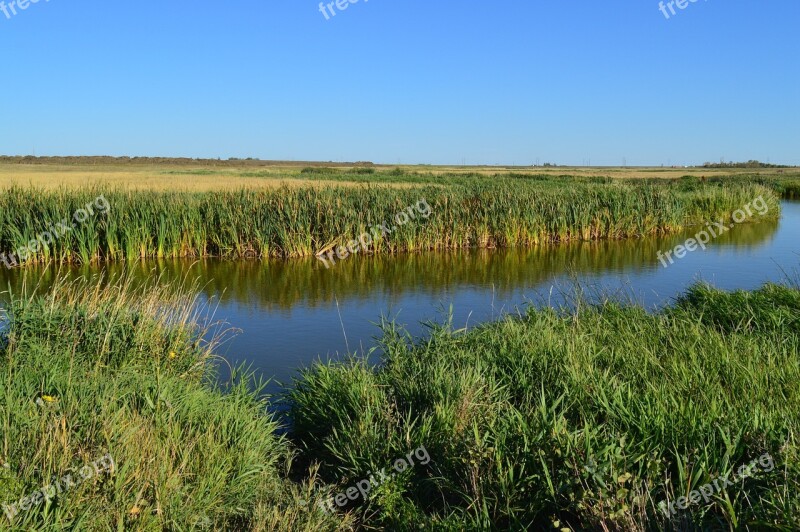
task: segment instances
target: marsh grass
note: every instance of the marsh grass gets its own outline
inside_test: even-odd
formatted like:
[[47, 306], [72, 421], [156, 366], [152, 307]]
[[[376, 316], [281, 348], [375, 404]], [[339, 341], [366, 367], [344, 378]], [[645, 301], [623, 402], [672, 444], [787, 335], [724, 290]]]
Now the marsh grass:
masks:
[[762, 195], [770, 206], [769, 218], [777, 219], [781, 210], [776, 194], [765, 186], [745, 184], [719, 185], [687, 184], [682, 187], [650, 182], [604, 183], [503, 178], [496, 180], [467, 180], [445, 186], [416, 186], [401, 189], [372, 184], [354, 187], [281, 188], [276, 190], [241, 190], [213, 193], [127, 191], [94, 188], [52, 191], [13, 187], [0, 197], [0, 252], [12, 253], [101, 194], [110, 204], [110, 211], [96, 215], [30, 257], [26, 263], [47, 261], [81, 263], [142, 258], [215, 257], [309, 257], [334, 245], [343, 245], [379, 224], [393, 221], [393, 216], [425, 198], [432, 207], [432, 216], [405, 224], [375, 244], [368, 252], [389, 253], [469, 248], [529, 247], [547, 243], [627, 238], [670, 233], [692, 225], [723, 218]]
[[[283, 480], [293, 454], [283, 439], [276, 435], [277, 423], [267, 414], [262, 384], [247, 373], [236, 372], [234, 381], [223, 389], [217, 387], [211, 363], [220, 332], [214, 333], [190, 286], [165, 287], [156, 281], [134, 285], [124, 278], [113, 280], [93, 279], [59, 284], [43, 295], [32, 289], [12, 296], [4, 318], [0, 357], [0, 467], [0, 503], [10, 504], [49, 484], [52, 476], [61, 476], [110, 452], [116, 463], [114, 474], [98, 477], [18, 515], [12, 524], [0, 512], [0, 530], [259, 530], [338, 529], [348, 522], [328, 517], [301, 501], [312, 488]], [[49, 402], [36, 403], [44, 395]]]
[[[362, 360], [313, 366], [305, 372], [287, 396], [294, 440], [308, 462], [319, 464], [322, 479], [345, 486], [418, 445], [425, 445], [433, 460], [427, 467], [418, 467], [382, 486], [357, 513], [364, 527], [457, 530], [561, 529], [584, 530], [791, 529], [800, 519], [800, 470], [796, 437], [800, 422], [800, 290], [771, 284], [755, 292], [724, 293], [699, 284], [670, 308], [653, 315], [639, 307], [607, 301], [596, 305], [578, 304], [571, 310], [537, 309], [468, 331], [436, 326], [428, 339], [413, 339], [392, 324], [384, 322], [383, 359], [379, 367], [368, 367]], [[771, 453], [776, 469], [729, 487], [708, 503], [695, 504], [670, 520], [657, 508], [661, 501], [672, 501], [764, 454]]]
[[[124, 276], [61, 282], [43, 292], [32, 286], [10, 296], [0, 331], [0, 503], [12, 503], [79, 467], [110, 452], [118, 466], [112, 474], [98, 477], [16, 517], [13, 530], [281, 530], [418, 529], [462, 530], [559, 528], [623, 530], [772, 528], [789, 530], [800, 516], [800, 470], [796, 434], [800, 420], [800, 289], [770, 284], [755, 292], [726, 293], [696, 285], [670, 307], [654, 315], [635, 305], [606, 301], [590, 305], [578, 296], [568, 310], [536, 309], [467, 331], [431, 324], [431, 335], [416, 340], [391, 323], [383, 322], [383, 365], [371, 368], [361, 360], [314, 365], [284, 397], [288, 438], [269, 411], [263, 383], [246, 371], [236, 369], [229, 383], [217, 384], [213, 351], [226, 336], [197, 298], [198, 287], [186, 282], [136, 281]], [[433, 460], [404, 472], [371, 493], [368, 502], [343, 515], [325, 515], [316, 504], [423, 444]], [[657, 508], [766, 453], [774, 457], [775, 470], [729, 487], [708, 504], [696, 504], [669, 521]], [[0, 530], [12, 529], [3, 515]]]

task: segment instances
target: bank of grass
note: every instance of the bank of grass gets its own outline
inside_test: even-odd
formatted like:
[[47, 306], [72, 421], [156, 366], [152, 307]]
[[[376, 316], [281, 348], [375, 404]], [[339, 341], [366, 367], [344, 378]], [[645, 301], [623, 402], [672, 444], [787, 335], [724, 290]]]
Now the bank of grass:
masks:
[[429, 218], [412, 220], [374, 244], [369, 252], [386, 253], [409, 251], [532, 246], [552, 242], [625, 238], [670, 233], [695, 224], [730, 217], [731, 213], [763, 195], [770, 207], [767, 217], [775, 220], [781, 213], [777, 194], [769, 187], [744, 183], [720, 184], [686, 183], [682, 186], [659, 182], [557, 179], [523, 179], [505, 178], [455, 181], [446, 186], [415, 186], [401, 189], [372, 184], [355, 187], [282, 188], [274, 190], [242, 190], [207, 193], [128, 191], [94, 188], [52, 191], [13, 187], [0, 196], [0, 253], [13, 253], [102, 194], [110, 206], [110, 211], [92, 216], [28, 258], [27, 262], [91, 262], [149, 257], [306, 257], [345, 244], [379, 224], [397, 225], [392, 218], [424, 197], [433, 209]]
[[[567, 310], [534, 310], [468, 331], [435, 326], [429, 338], [414, 341], [391, 324], [384, 324], [384, 365], [372, 368], [361, 362], [315, 365], [285, 397], [290, 438], [282, 437], [258, 382], [246, 373], [222, 389], [215, 381], [212, 350], [221, 337], [209, 328], [191, 287], [164, 287], [157, 279], [135, 285], [124, 279], [60, 282], [46, 294], [13, 294], [0, 331], [0, 505], [13, 503], [107, 453], [117, 462], [112, 474], [98, 476], [16, 516], [13, 526], [0, 514], [0, 530], [273, 530], [418, 529], [463, 530], [555, 528], [625, 530], [708, 528], [768, 528], [790, 530], [800, 518], [800, 465], [796, 435], [800, 413], [800, 287], [767, 286], [755, 292], [724, 293], [701, 285], [691, 289], [675, 306], [653, 315], [638, 307], [610, 302]], [[392, 463], [422, 445], [432, 458], [385, 482], [346, 514], [325, 515], [317, 503]], [[669, 522], [657, 508], [766, 453], [772, 456], [776, 469], [725, 489], [709, 503], [695, 504]]]
[[0, 506], [0, 530], [331, 530], [344, 527], [348, 521], [329, 517], [302, 503], [311, 487], [283, 480], [293, 454], [285, 440], [276, 435], [277, 423], [265, 413], [266, 403], [257, 384], [246, 375], [224, 390], [216, 385], [210, 362], [214, 345], [189, 291], [163, 288], [154, 282], [135, 288], [122, 279], [115, 282], [80, 282], [57, 285], [49, 295], [14, 294], [2, 326], [0, 353], [0, 505], [18, 503], [21, 499], [109, 453], [117, 464], [113, 474], [97, 476], [57, 496], [54, 500], [20, 512], [11, 523]]
[[[401, 331], [385, 323], [383, 366], [369, 368], [362, 362], [319, 365], [307, 371], [287, 397], [294, 428], [293, 438], [307, 461], [319, 463], [322, 479], [348, 487], [423, 444], [433, 460], [426, 466], [418, 465], [384, 484], [353, 512], [365, 528], [461, 530], [616, 530], [761, 529], [792, 530], [800, 520], [800, 465], [797, 436], [800, 425], [800, 287], [766, 286], [755, 292], [724, 293], [701, 285], [694, 287], [671, 308], [652, 315], [638, 307], [608, 302], [595, 306], [579, 304], [576, 311], [533, 310], [467, 332], [435, 327], [429, 339], [414, 341]], [[658, 508], [660, 501], [674, 501], [766, 454], [771, 454], [776, 468], [727, 487], [707, 503], [700, 501], [669, 520]]]

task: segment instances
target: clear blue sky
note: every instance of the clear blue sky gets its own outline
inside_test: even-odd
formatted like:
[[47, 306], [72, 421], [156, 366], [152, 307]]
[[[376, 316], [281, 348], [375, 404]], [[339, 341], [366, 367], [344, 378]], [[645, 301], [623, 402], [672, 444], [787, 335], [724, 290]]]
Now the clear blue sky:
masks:
[[42, 0], [8, 19], [0, 10], [0, 78], [4, 89], [0, 117], [0, 153], [50, 155], [130, 155], [319, 160], [368, 160], [387, 163], [540, 163], [618, 165], [685, 164], [753, 158], [800, 165], [800, 1], [700, 0], [666, 20], [655, 0], [495, 0], [489, 3], [446, 0], [361, 0], [326, 21], [316, 0], [158, 1]]

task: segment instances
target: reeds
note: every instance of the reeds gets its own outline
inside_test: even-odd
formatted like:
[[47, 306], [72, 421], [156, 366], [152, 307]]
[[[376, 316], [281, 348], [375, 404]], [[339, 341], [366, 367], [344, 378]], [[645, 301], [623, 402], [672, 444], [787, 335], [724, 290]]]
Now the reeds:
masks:
[[[383, 364], [370, 368], [362, 361], [317, 365], [304, 373], [288, 396], [295, 441], [307, 461], [319, 463], [323, 479], [344, 486], [422, 444], [432, 456], [430, 464], [397, 476], [355, 513], [371, 528], [490, 530], [619, 530], [791, 528], [800, 522], [800, 466], [796, 436], [800, 422], [800, 290], [777, 286], [730, 294], [697, 285], [673, 307], [653, 316], [639, 307], [608, 302], [588, 307], [579, 300], [574, 311], [535, 310], [466, 332], [437, 327], [429, 338], [414, 341], [391, 323], [384, 323]], [[776, 467], [721, 490], [718, 497], [692, 504], [669, 521], [659, 507], [733, 472], [768, 452]]]
[[342, 245], [380, 223], [393, 221], [394, 216], [425, 197], [432, 208], [431, 217], [407, 223], [375, 244], [370, 252], [389, 253], [438, 249], [533, 246], [550, 242], [624, 238], [669, 233], [694, 224], [726, 216], [762, 194], [770, 204], [770, 217], [777, 218], [780, 208], [776, 194], [763, 186], [740, 184], [681, 187], [668, 183], [595, 183], [579, 180], [538, 180], [501, 178], [459, 181], [443, 186], [417, 186], [401, 189], [384, 186], [285, 188], [267, 191], [243, 190], [215, 193], [159, 192], [88, 189], [52, 192], [13, 187], [0, 197], [0, 252], [13, 253], [102, 193], [111, 210], [97, 214], [30, 256], [26, 262], [91, 262], [142, 258], [219, 257], [308, 257], [333, 244]]

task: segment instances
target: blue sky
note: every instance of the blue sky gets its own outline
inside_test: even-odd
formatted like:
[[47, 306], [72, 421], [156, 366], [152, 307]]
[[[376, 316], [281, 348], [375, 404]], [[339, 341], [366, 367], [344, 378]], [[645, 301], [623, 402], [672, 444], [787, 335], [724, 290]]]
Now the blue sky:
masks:
[[448, 164], [530, 164], [549, 161], [560, 164], [629, 165], [692, 164], [706, 161], [758, 159], [800, 165], [800, 41], [796, 36], [800, 15], [798, 0], [699, 0], [666, 19], [656, 1], [500, 0], [489, 2], [362, 0], [326, 20], [316, 0], [117, 2], [94, 0], [40, 0], [8, 18], [0, 12], [0, 79], [5, 89], [0, 114], [0, 153], [50, 155], [130, 155], [354, 161]]

